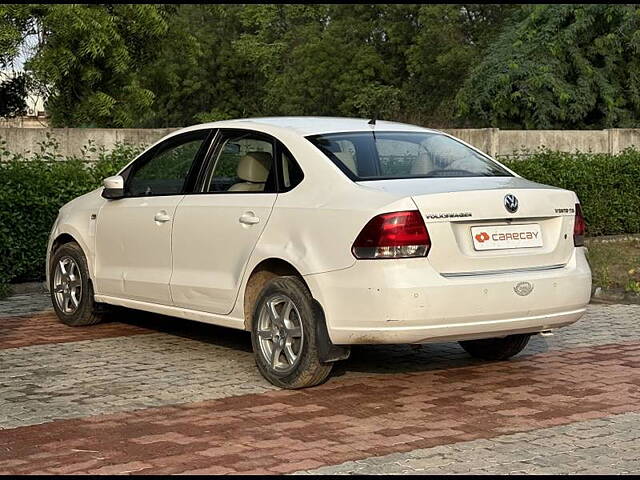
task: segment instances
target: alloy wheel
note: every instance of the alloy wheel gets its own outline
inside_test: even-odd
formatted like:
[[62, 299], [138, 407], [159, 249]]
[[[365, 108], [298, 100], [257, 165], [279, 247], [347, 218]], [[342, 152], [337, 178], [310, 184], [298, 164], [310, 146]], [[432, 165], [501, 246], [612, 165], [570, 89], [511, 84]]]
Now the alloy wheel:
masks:
[[257, 332], [261, 355], [275, 372], [283, 374], [291, 372], [300, 361], [304, 340], [304, 331], [299, 312], [293, 301], [285, 295], [279, 294], [267, 298], [263, 305], [259, 315]]
[[74, 259], [68, 256], [64, 256], [59, 259], [55, 267], [53, 283], [53, 290], [58, 307], [64, 314], [73, 314], [78, 308], [80, 304], [82, 296], [82, 286], [80, 270]]

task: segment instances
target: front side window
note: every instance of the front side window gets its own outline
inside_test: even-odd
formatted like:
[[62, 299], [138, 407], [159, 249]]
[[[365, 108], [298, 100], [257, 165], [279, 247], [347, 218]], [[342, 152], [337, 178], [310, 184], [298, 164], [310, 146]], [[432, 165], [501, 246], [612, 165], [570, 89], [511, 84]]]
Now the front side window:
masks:
[[135, 166], [127, 180], [126, 193], [131, 196], [158, 195], [164, 195], [179, 194], [183, 192], [186, 180], [193, 163], [208, 134], [208, 131], [200, 131], [175, 139], [169, 139], [164, 146], [160, 145], [150, 153], [150, 157], [143, 160], [139, 166]]
[[456, 140], [441, 134], [425, 132], [375, 132], [342, 133], [318, 135], [307, 138], [344, 172], [353, 180], [369, 180], [399, 178], [505, 176], [513, 176], [507, 170], [491, 160]]
[[276, 193], [276, 180], [274, 160], [274, 149], [272, 141], [264, 137], [250, 132], [230, 135], [223, 139], [214, 167], [205, 184], [204, 192], [253, 192]]

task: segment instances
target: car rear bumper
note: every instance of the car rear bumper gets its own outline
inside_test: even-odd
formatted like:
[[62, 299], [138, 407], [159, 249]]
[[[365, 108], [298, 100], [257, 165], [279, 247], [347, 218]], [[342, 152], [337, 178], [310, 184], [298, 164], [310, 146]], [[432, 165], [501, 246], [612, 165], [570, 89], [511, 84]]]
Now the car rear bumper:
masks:
[[[591, 273], [582, 248], [577, 248], [568, 263], [562, 267], [538, 271], [526, 271], [455, 277], [443, 277], [431, 267], [427, 259], [357, 261], [352, 267], [336, 271], [304, 276], [313, 294], [324, 310], [329, 334], [333, 344], [415, 343], [482, 338], [519, 333], [537, 332], [561, 327], [577, 321], [584, 313], [591, 295]], [[521, 282], [528, 282], [533, 288], [529, 294], [518, 295], [514, 287]]]

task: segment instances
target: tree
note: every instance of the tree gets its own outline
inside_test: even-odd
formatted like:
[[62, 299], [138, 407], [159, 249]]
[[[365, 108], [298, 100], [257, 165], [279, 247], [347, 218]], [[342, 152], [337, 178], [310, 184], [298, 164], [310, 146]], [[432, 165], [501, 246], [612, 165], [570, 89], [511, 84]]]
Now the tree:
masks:
[[158, 113], [149, 118], [148, 126], [175, 125], [234, 117], [270, 115], [323, 114], [327, 115], [350, 114], [373, 115], [380, 112], [387, 113], [399, 91], [388, 83], [388, 69], [372, 41], [370, 21], [378, 21], [377, 6], [359, 6], [353, 7], [319, 5], [182, 5], [171, 23], [168, 34], [159, 46], [161, 53], [156, 61], [143, 70], [144, 86], [157, 93], [154, 108]]
[[83, 126], [124, 127], [135, 126], [150, 111], [154, 98], [154, 92], [142, 87], [139, 75], [140, 67], [155, 57], [154, 45], [167, 31], [167, 19], [172, 7], [145, 4], [89, 5], [69, 4], [35, 6], [32, 12], [41, 33], [41, 43], [35, 56], [27, 62], [26, 68], [31, 71], [41, 87], [48, 94], [46, 106], [54, 126]]
[[499, 5], [339, 5], [251, 5], [242, 10], [242, 19], [248, 31], [235, 43], [239, 53], [257, 65], [264, 77], [263, 111], [274, 114], [376, 116], [399, 120], [422, 121], [439, 118], [442, 125], [452, 118], [451, 104], [469, 69], [474, 65], [516, 7]]
[[0, 67], [12, 60], [26, 35], [35, 34], [40, 38], [36, 55], [26, 63], [27, 77], [0, 86], [8, 115], [20, 111], [21, 88], [29, 81], [48, 97], [46, 106], [54, 126], [153, 127], [179, 126], [224, 118], [273, 115], [334, 115], [384, 118], [439, 127], [474, 126], [541, 128], [566, 128], [635, 126], [640, 118], [638, 5], [576, 5], [396, 4], [302, 4], [174, 5], [44, 4], [0, 6]]
[[428, 122], [437, 126], [447, 126], [454, 122], [454, 98], [472, 68], [484, 57], [486, 50], [520, 7], [511, 5], [471, 4], [459, 5], [424, 5], [419, 8], [415, 20], [416, 24], [415, 33], [406, 48], [407, 68], [407, 79], [404, 89], [412, 93], [413, 109], [417, 118], [411, 119], [420, 123]]
[[[0, 5], [0, 70], [8, 70], [14, 59], [19, 54], [19, 49], [24, 40], [24, 36], [29, 30], [30, 19], [29, 10], [23, 5]], [[10, 68], [11, 73], [1, 75], [0, 88], [0, 117], [5, 118], [23, 115], [26, 110], [26, 102], [28, 78], [25, 74], [15, 73]]]
[[588, 4], [584, 5], [539, 5], [528, 7], [524, 18], [507, 28], [491, 48], [486, 56], [467, 78], [456, 100], [459, 118], [464, 122], [472, 122], [485, 126], [513, 128], [598, 128], [638, 126], [640, 119], [640, 9], [635, 5]]
[[387, 64], [378, 48], [382, 34], [379, 28], [381, 9], [380, 5], [253, 5], [244, 9], [242, 18], [246, 29], [253, 32], [244, 34], [235, 44], [238, 53], [255, 65], [265, 80], [259, 109], [267, 114], [284, 115], [308, 115], [393, 116], [399, 112], [399, 93], [391, 64]]
[[156, 45], [158, 52], [156, 59], [141, 68], [142, 85], [155, 93], [153, 113], [144, 120], [145, 126], [176, 126], [259, 114], [260, 108], [257, 104], [263, 92], [261, 88], [262, 77], [257, 68], [246, 58], [236, 52], [234, 43], [245, 31], [239, 16], [244, 7], [239, 5], [187, 5], [179, 5], [172, 17], [167, 34]]
[[36, 55], [26, 65], [47, 100], [46, 106], [54, 126], [177, 126], [224, 118], [269, 115], [335, 115], [372, 117], [443, 124], [450, 123], [452, 100], [469, 69], [475, 64], [512, 7], [497, 5], [312, 5], [200, 5], [188, 4], [171, 6], [147, 5], [27, 5], [11, 11], [12, 33], [25, 31], [25, 20], [40, 37]]
[[23, 74], [6, 79], [0, 83], [0, 117], [4, 118], [8, 118], [25, 115], [27, 107], [26, 101], [27, 93], [27, 77]]

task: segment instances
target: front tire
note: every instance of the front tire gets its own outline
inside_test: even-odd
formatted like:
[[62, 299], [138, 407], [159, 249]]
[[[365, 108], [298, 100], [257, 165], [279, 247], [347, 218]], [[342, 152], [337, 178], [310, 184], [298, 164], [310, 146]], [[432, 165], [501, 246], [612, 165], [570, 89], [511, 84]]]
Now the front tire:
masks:
[[505, 360], [521, 352], [526, 346], [532, 334], [516, 334], [500, 338], [493, 338], [464, 341], [459, 342], [462, 348], [473, 357], [488, 360]]
[[254, 354], [257, 366], [261, 374], [272, 384], [282, 388], [293, 389], [305, 388], [322, 383], [329, 376], [333, 364], [324, 364], [319, 361], [316, 322], [322, 320], [317, 318], [311, 294], [299, 278], [292, 276], [274, 278], [266, 284], [257, 300], [253, 313], [251, 335]]
[[51, 258], [50, 279], [50, 293], [54, 309], [59, 319], [65, 324], [71, 326], [85, 326], [99, 323], [102, 319], [102, 312], [99, 304], [95, 303], [93, 288], [89, 276], [86, 258], [78, 243], [71, 242], [63, 245], [55, 251]]

